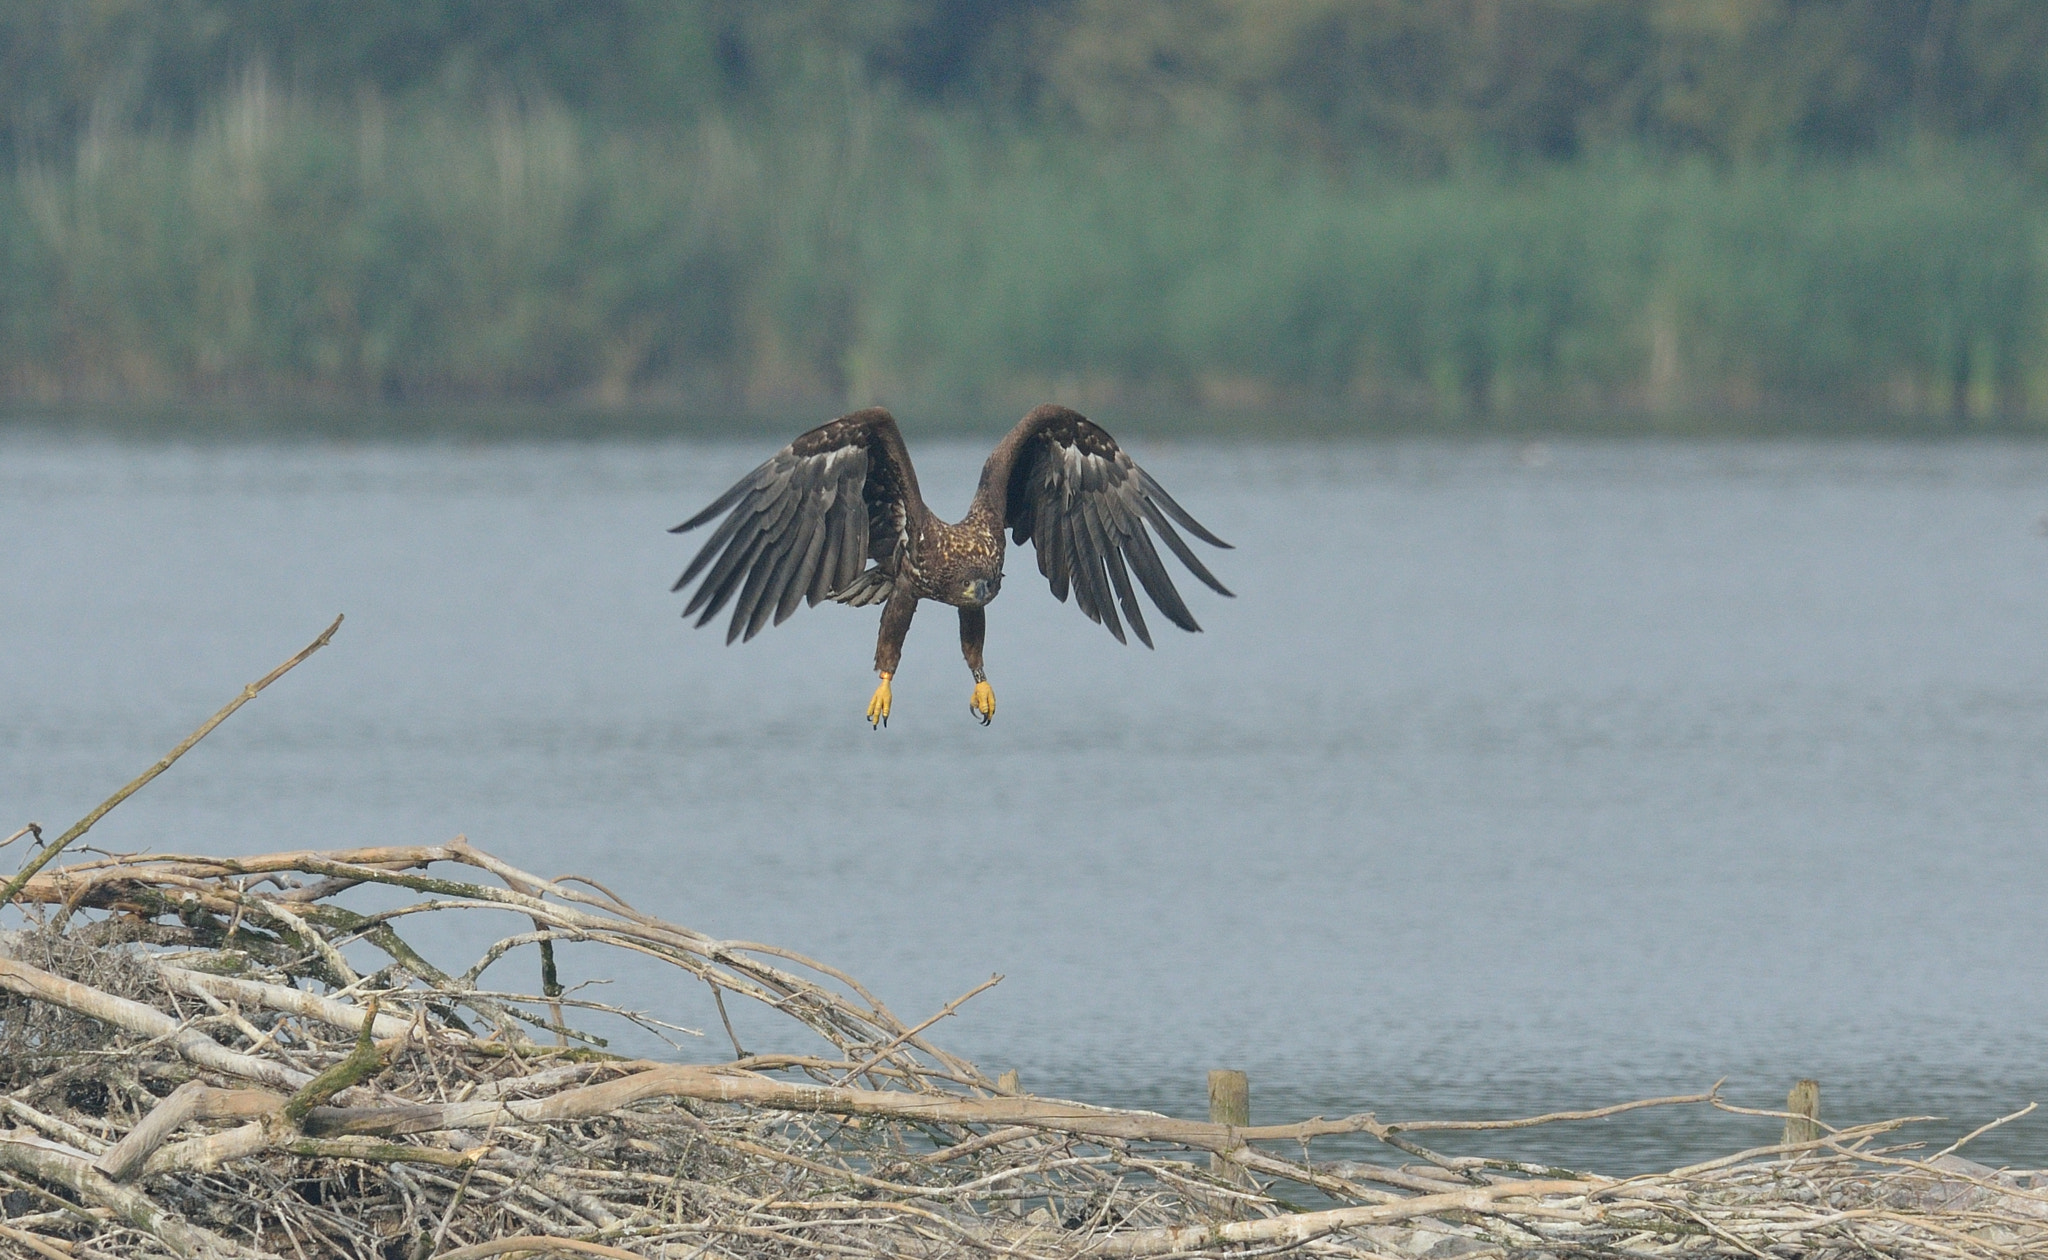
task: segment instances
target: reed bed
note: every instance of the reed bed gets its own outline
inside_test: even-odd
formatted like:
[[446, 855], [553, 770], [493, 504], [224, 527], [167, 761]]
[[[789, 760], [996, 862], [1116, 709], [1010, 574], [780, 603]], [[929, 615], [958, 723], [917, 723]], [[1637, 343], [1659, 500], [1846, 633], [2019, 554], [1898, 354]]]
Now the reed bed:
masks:
[[[60, 867], [53, 858], [271, 682], [327, 643], [335, 628], [243, 692], [165, 758], [47, 846], [0, 890], [25, 916], [0, 949], [0, 1253], [60, 1260], [175, 1256], [451, 1260], [518, 1254], [627, 1257], [1252, 1256], [1294, 1251], [1333, 1257], [1881, 1256], [1939, 1260], [2048, 1254], [2048, 1174], [1999, 1171], [1906, 1140], [1907, 1118], [1843, 1128], [1730, 1106], [1715, 1091], [1521, 1119], [1383, 1122], [1371, 1113], [1262, 1126], [1210, 1123], [1032, 1095], [934, 1043], [929, 1030], [986, 984], [913, 1024], [843, 970], [767, 944], [720, 940], [640, 910], [590, 878], [527, 873], [466, 842], [227, 856], [87, 853]], [[1623, 1178], [1431, 1150], [1431, 1134], [1512, 1130], [1687, 1105], [1786, 1117], [1812, 1133], [1689, 1167]], [[646, 958], [676, 969], [677, 997], [707, 989], [734, 1054], [722, 1063], [661, 1062], [612, 1054], [587, 1027], [597, 1017], [670, 1031], [678, 1011], [623, 1010], [560, 984], [556, 948], [574, 941], [579, 965]], [[510, 915], [522, 926], [472, 959], [432, 961], [418, 947], [452, 917]], [[808, 1053], [747, 1054], [734, 1034], [727, 1003], [756, 1003], [807, 1031]], [[1377, 1140], [1384, 1160], [1319, 1158], [1318, 1139]], [[493, 988], [495, 979], [538, 960], [533, 991]]]
[[1475, 166], [1428, 179], [1362, 160], [1332, 168], [1255, 129], [1225, 127], [1112, 143], [1058, 132], [1011, 134], [823, 73], [804, 76], [772, 117], [710, 114], [686, 128], [619, 128], [546, 103], [437, 110], [307, 99], [254, 75], [214, 102], [191, 132], [96, 130], [69, 161], [26, 162], [0, 176], [0, 401], [436, 402], [517, 399], [679, 407], [693, 415], [809, 413], [881, 401], [943, 424], [1004, 417], [1052, 396], [1092, 411], [1225, 415], [1254, 430], [1296, 411], [1442, 427], [1510, 416], [1730, 417], [1817, 408], [1840, 424], [2037, 428], [2048, 411], [2048, 219], [2039, 187], [2006, 166], [1968, 153], [1890, 153], [1843, 163], [1754, 163], [1731, 169], [1622, 153], [1524, 169]]

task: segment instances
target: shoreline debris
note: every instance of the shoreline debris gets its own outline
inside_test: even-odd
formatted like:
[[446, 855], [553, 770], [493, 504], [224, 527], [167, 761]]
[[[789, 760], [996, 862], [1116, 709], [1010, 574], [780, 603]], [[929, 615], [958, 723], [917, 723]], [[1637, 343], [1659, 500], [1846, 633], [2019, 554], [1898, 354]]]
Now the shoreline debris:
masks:
[[[1911, 1118], [1841, 1128], [1653, 1176], [1611, 1178], [1430, 1151], [1428, 1135], [1590, 1120], [1647, 1107], [1730, 1106], [1715, 1091], [1522, 1120], [1382, 1122], [1369, 1114], [1266, 1126], [1211, 1123], [1022, 1094], [930, 1041], [927, 1030], [971, 993], [919, 1024], [906, 1023], [848, 974], [780, 948], [715, 939], [644, 913], [586, 879], [533, 876], [459, 839], [448, 844], [256, 855], [97, 855], [29, 877], [18, 896], [29, 923], [0, 940], [0, 1238], [39, 1256], [347, 1256], [375, 1260], [536, 1252], [646, 1256], [1245, 1256], [1301, 1247], [1328, 1256], [2020, 1255], [2048, 1250], [2048, 1180], [1891, 1145]], [[823, 1043], [815, 1054], [740, 1054], [721, 1064], [668, 1063], [613, 1055], [571, 1021], [593, 1011], [660, 1030], [678, 1025], [547, 986], [525, 995], [484, 987], [484, 972], [513, 953], [567, 940], [659, 959], [726, 999], [750, 999], [804, 1025]], [[509, 911], [532, 923], [457, 973], [430, 962], [401, 935], [423, 917]], [[1346, 1133], [1376, 1139], [1409, 1163], [1315, 1161], [1313, 1141]], [[341, 903], [353, 888], [384, 887], [386, 908], [368, 914]], [[386, 961], [367, 975], [348, 961], [366, 945]], [[1288, 1201], [1314, 1195], [1338, 1206], [1304, 1211]]]

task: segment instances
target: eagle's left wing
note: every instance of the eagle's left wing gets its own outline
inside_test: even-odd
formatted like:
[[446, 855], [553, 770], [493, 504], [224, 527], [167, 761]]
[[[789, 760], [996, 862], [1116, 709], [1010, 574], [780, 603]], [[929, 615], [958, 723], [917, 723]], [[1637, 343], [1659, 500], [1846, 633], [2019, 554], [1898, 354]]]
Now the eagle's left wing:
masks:
[[1064, 602], [1071, 586], [1078, 609], [1126, 642], [1117, 612], [1118, 603], [1140, 642], [1153, 646], [1130, 580], [1132, 572], [1154, 604], [1174, 624], [1188, 631], [1201, 630], [1177, 591], [1147, 531], [1148, 524], [1195, 577], [1225, 597], [1233, 594], [1204, 566], [1174, 528], [1174, 521], [1207, 543], [1226, 549], [1230, 546], [1200, 524], [1122, 450], [1107, 431], [1067, 408], [1048, 406], [1034, 409], [998, 450], [1013, 452], [1004, 499], [1004, 520], [1017, 544], [1035, 540], [1039, 567], [1057, 598]]

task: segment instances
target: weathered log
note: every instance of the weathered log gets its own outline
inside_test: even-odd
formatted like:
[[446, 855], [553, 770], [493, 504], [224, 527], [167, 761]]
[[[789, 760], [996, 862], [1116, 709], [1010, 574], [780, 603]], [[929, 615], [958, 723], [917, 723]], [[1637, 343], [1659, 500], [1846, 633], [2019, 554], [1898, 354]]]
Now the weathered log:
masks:
[[297, 1089], [312, 1078], [308, 1074], [275, 1061], [235, 1052], [149, 1006], [78, 983], [10, 958], [0, 956], [0, 987], [21, 996], [46, 1001], [125, 1030], [168, 1043], [180, 1055], [197, 1066], [264, 1084]]

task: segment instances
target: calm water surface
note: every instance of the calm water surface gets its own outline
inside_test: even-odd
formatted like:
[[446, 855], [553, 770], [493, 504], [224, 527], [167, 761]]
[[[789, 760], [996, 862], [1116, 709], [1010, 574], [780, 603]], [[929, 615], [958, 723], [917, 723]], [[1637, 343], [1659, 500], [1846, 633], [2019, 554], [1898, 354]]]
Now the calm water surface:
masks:
[[[721, 936], [778, 942], [839, 964], [918, 1018], [997, 971], [1008, 977], [933, 1035], [1042, 1091], [1199, 1115], [1206, 1068], [1245, 1067], [1263, 1120], [1375, 1108], [1383, 1118], [1523, 1113], [1698, 1089], [1725, 1075], [1731, 1100], [1768, 1107], [1798, 1075], [1819, 1076], [1830, 1119], [1935, 1113], [1949, 1135], [2048, 1094], [2048, 537], [2048, 448], [2025, 445], [1136, 445], [1139, 459], [1237, 550], [1214, 562], [1236, 601], [1181, 583], [1208, 632], [1129, 649], [1051, 598], [1024, 555], [990, 616], [989, 672], [1002, 708], [991, 730], [972, 723], [951, 613], [928, 607], [912, 632], [887, 732], [865, 727], [876, 611], [816, 608], [741, 648], [682, 624], [667, 588], [695, 545], [663, 533], [763, 456], [769, 444], [146, 446], [0, 438], [0, 824], [66, 824], [146, 765], [238, 689], [346, 611], [336, 644], [269, 692], [93, 833], [105, 847], [219, 851], [439, 841], [459, 832], [529, 869], [589, 873], [659, 914]], [[1772, 1123], [1692, 1111], [1491, 1141], [1490, 1147], [1620, 1170], [1672, 1164], [1770, 1138]], [[987, 445], [918, 445], [934, 506], [957, 515]], [[631, 971], [601, 995], [718, 1028], [701, 991]], [[1979, 1158], [2048, 1165], [2048, 1119], [2032, 1115], [1980, 1141]], [[739, 1015], [750, 1050], [789, 1040], [775, 1019]], [[685, 1047], [690, 1058], [729, 1054], [721, 1035]]]

